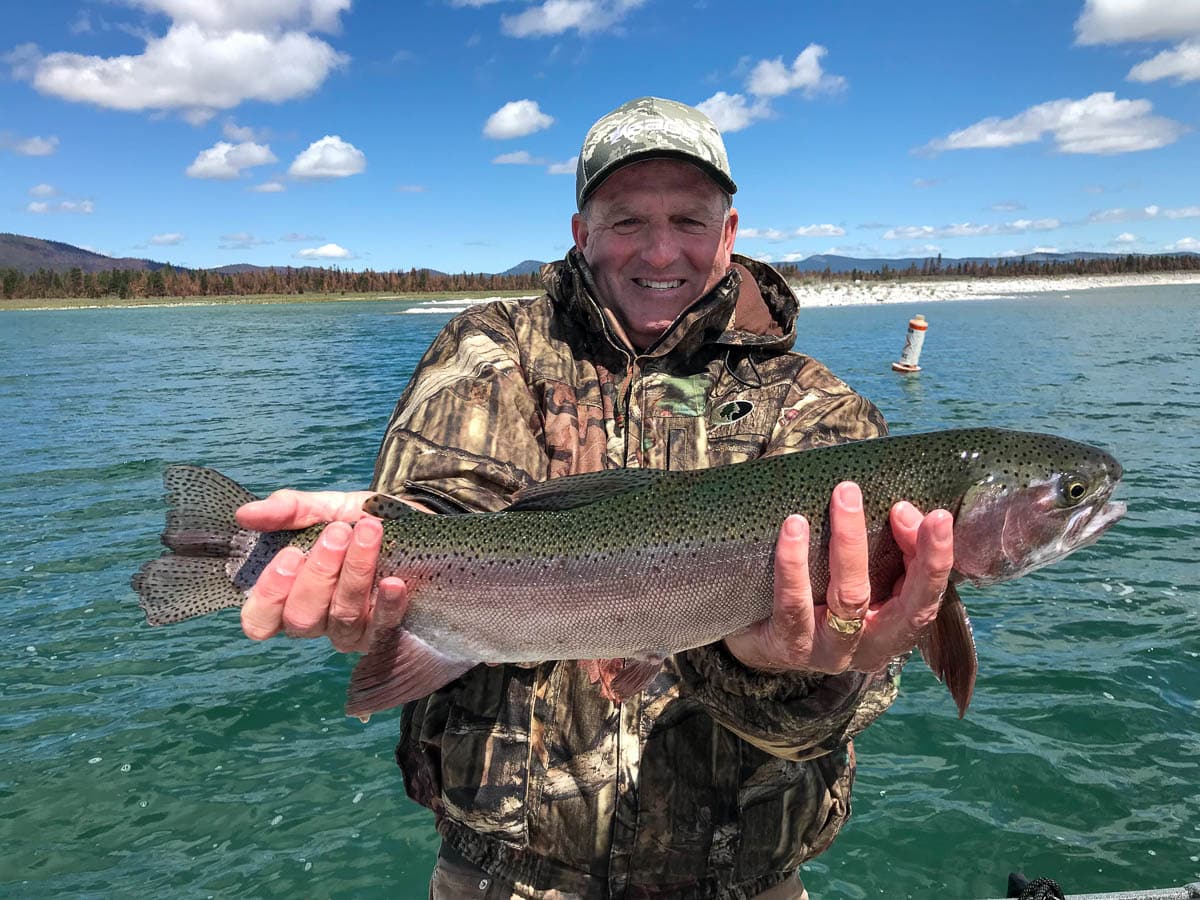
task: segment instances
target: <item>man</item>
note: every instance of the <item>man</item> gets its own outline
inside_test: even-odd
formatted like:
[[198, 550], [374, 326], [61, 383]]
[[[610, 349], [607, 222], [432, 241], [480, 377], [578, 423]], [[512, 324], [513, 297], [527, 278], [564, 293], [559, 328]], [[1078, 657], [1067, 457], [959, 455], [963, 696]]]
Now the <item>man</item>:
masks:
[[[854, 764], [851, 738], [887, 708], [896, 693], [900, 661], [935, 614], [953, 558], [950, 514], [896, 504], [891, 525], [909, 565], [893, 596], [871, 607], [861, 493], [846, 482], [831, 497], [830, 581], [827, 596], [813, 598], [807, 570], [808, 528], [799, 515], [782, 523], [776, 556], [775, 610], [771, 618], [722, 642], [676, 654], [641, 693], [616, 705], [601, 692], [619, 661], [547, 662], [534, 667], [482, 666], [404, 710], [397, 756], [409, 795], [434, 811], [443, 846], [431, 885], [432, 897], [805, 897], [796, 868], [827, 847], [848, 816]], [[579, 157], [573, 251], [544, 270], [545, 296], [478, 307], [452, 320], [430, 348], [396, 407], [377, 460], [373, 489], [397, 494], [423, 510], [445, 514], [503, 508], [519, 488], [546, 479], [611, 467], [698, 468], [884, 433], [879, 412], [814, 360], [791, 351], [798, 301], [770, 266], [732, 254], [739, 220], [730, 198], [736, 190], [719, 132], [699, 111], [672, 101], [641, 97], [602, 117], [589, 132]], [[339, 650], [364, 649], [369, 643], [380, 524], [359, 511], [367, 492], [347, 494], [282, 491], [240, 510], [239, 519], [250, 528], [291, 528], [334, 519], [307, 558], [285, 549], [260, 579], [242, 612], [249, 637], [327, 635]], [[386, 578], [374, 603], [404, 603], [403, 582]]]

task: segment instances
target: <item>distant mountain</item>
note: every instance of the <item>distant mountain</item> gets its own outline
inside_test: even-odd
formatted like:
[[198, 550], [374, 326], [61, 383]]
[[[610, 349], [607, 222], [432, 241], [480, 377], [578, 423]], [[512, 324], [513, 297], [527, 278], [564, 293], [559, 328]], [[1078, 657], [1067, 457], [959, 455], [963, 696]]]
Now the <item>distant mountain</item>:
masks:
[[0, 233], [0, 268], [13, 268], [28, 274], [41, 269], [64, 272], [76, 267], [85, 272], [97, 272], [113, 269], [146, 270], [152, 271], [162, 268], [167, 264], [146, 259], [128, 258], [113, 258], [64, 243], [9, 233]]
[[[158, 270], [169, 264], [147, 259], [113, 258], [64, 243], [9, 233], [0, 233], [0, 269], [13, 268], [28, 274], [41, 269], [64, 272], [77, 267], [86, 273], [115, 269]], [[876, 258], [861, 259], [836, 255], [818, 254], [789, 264], [804, 272], [822, 272], [827, 268], [834, 273], [845, 273], [856, 269], [867, 272], [879, 272], [885, 265], [894, 270], [905, 270], [914, 264], [919, 271], [927, 260], [936, 257]], [[942, 268], [971, 263], [995, 263], [999, 259], [1022, 259], [1032, 262], [1055, 262], [1112, 258], [1120, 258], [1130, 254], [1080, 251], [1064, 253], [1033, 253], [1018, 257], [992, 257], [941, 258]], [[313, 269], [317, 266], [262, 266], [242, 263], [222, 266], [205, 270], [214, 274], [238, 274], [275, 269]], [[498, 274], [506, 276], [536, 274], [545, 263], [537, 260], [527, 259]], [[419, 267], [416, 271], [438, 277], [447, 274], [437, 270]], [[1200, 256], [1194, 252], [1168, 254], [1134, 254], [1140, 256], [1168, 255], [1179, 256]]]
[[527, 259], [508, 269], [498, 274], [503, 275], [522, 275], [535, 274], [539, 272], [545, 263], [535, 260]]
[[[904, 270], [914, 265], [920, 270], [928, 259], [937, 259], [936, 255], [900, 258], [857, 258], [826, 254], [817, 254], [789, 264], [804, 272], [822, 272], [827, 268], [833, 273], [844, 273], [856, 270], [870, 272], [880, 272], [885, 265], [893, 270]], [[1130, 254], [1100, 252], [1079, 251], [1063, 253], [1048, 253], [1042, 252], [1003, 257], [991, 256], [987, 257], [941, 258], [942, 268], [972, 263], [990, 263], [994, 265], [998, 260], [1025, 260], [1031, 262], [1067, 262], [1077, 260], [1110, 259], [1122, 258]], [[1142, 254], [1133, 254], [1139, 256], [1169, 255], [1174, 256], [1194, 256], [1198, 253]]]

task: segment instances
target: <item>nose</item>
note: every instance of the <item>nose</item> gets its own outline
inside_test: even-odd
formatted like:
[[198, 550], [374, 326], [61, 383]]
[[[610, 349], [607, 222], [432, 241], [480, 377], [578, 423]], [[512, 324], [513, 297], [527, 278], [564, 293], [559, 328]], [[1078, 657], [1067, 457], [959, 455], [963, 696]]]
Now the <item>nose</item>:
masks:
[[680, 252], [680, 245], [674, 230], [668, 223], [663, 224], [655, 223], [645, 230], [645, 243], [642, 250], [642, 258], [649, 265], [658, 269], [664, 269], [671, 265], [678, 259]]

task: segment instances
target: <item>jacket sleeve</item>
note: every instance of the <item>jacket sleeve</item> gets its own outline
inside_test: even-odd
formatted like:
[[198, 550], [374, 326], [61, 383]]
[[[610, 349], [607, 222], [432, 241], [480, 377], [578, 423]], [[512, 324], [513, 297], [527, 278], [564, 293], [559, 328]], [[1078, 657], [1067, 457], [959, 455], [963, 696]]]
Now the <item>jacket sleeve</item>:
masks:
[[493, 511], [508, 505], [512, 494], [525, 485], [544, 479], [547, 466], [540, 410], [526, 382], [504, 304], [494, 304], [459, 315], [444, 328], [424, 356], [393, 412], [377, 457], [372, 488], [462, 510]]
[[[871, 673], [851, 672], [835, 675], [798, 671], [784, 674], [764, 673], [745, 666], [719, 642], [677, 654], [676, 663], [687, 694], [702, 705], [714, 719], [750, 743], [775, 756], [793, 760], [813, 758], [831, 752], [868, 726], [896, 699], [904, 656], [893, 660], [882, 671]], [[773, 455], [853, 440], [870, 439], [886, 434], [886, 423], [876, 407], [836, 378], [822, 365], [810, 359], [802, 367], [782, 407], [776, 428], [763, 455]]]

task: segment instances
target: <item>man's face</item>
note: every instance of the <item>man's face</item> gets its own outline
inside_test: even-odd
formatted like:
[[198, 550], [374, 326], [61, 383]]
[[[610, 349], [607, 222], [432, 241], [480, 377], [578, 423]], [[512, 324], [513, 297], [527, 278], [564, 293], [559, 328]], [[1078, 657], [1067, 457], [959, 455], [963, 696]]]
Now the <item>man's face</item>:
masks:
[[595, 278], [601, 301], [618, 314], [634, 347], [642, 351], [652, 344], [686, 308], [716, 285], [729, 269], [739, 217], [735, 209], [726, 210], [724, 196], [719, 187], [697, 167], [677, 160], [646, 160], [621, 168], [601, 184], [586, 205], [586, 216], [577, 213], [572, 220], [573, 237]]

